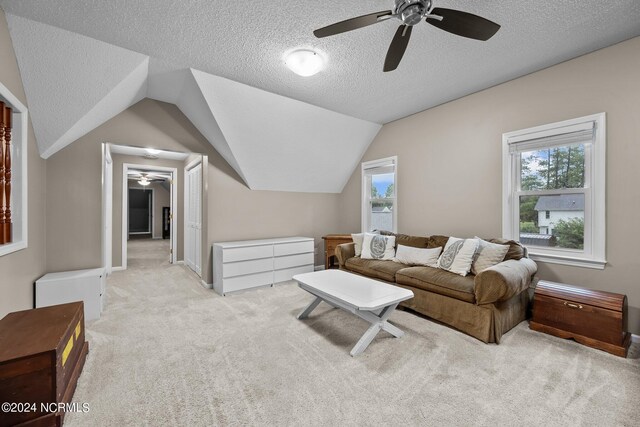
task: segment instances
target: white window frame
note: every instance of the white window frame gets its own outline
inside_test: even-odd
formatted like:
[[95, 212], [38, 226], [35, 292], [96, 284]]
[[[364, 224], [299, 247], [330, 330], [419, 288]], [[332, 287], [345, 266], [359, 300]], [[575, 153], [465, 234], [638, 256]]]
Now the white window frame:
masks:
[[14, 125], [12, 131], [11, 155], [12, 159], [12, 191], [11, 195], [12, 227], [12, 242], [0, 245], [0, 256], [6, 255], [27, 248], [28, 244], [28, 200], [27, 163], [28, 149], [27, 144], [28, 130], [28, 109], [0, 82], [0, 100], [12, 108], [12, 121]]
[[591, 124], [594, 130], [592, 143], [585, 147], [585, 187], [581, 189], [565, 189], [553, 190], [553, 193], [583, 193], [585, 197], [585, 209], [584, 250], [532, 246], [528, 247], [530, 257], [537, 261], [598, 269], [604, 269], [606, 262], [605, 250], [606, 244], [606, 201], [605, 197], [606, 139], [606, 113], [601, 113], [502, 134], [503, 150], [503, 199], [502, 230], [504, 238], [519, 240], [519, 196], [537, 192], [520, 191], [520, 181], [521, 177], [519, 153], [510, 154], [510, 145], [529, 142], [536, 139], [566, 134], [574, 129], [586, 128]]
[[397, 233], [397, 208], [398, 186], [397, 174], [398, 166], [397, 156], [394, 156], [365, 162], [362, 163], [361, 168], [362, 197], [361, 224], [362, 232], [370, 232], [368, 223], [369, 219], [369, 208], [374, 200], [370, 197], [371, 193], [371, 186], [367, 176], [371, 175], [370, 171], [380, 168], [393, 167], [394, 181], [394, 197], [375, 200], [392, 200], [393, 204], [392, 216], [393, 226], [392, 232]]

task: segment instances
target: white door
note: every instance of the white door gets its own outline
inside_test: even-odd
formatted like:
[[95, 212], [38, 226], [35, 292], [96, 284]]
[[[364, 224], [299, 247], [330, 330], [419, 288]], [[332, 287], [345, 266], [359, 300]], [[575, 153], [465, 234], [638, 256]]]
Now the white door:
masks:
[[185, 205], [186, 209], [185, 218], [187, 222], [186, 226], [185, 241], [185, 263], [200, 276], [202, 263], [201, 254], [202, 207], [202, 164], [200, 163], [187, 171], [185, 198]]

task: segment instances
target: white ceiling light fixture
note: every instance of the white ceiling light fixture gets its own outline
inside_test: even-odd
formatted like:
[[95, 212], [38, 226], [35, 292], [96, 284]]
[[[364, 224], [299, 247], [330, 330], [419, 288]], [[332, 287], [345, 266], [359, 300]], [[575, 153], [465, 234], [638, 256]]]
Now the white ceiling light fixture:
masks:
[[324, 65], [324, 58], [318, 53], [309, 49], [297, 49], [287, 54], [285, 60], [285, 64], [290, 70], [299, 75], [305, 77], [313, 76], [314, 75], [321, 71]]

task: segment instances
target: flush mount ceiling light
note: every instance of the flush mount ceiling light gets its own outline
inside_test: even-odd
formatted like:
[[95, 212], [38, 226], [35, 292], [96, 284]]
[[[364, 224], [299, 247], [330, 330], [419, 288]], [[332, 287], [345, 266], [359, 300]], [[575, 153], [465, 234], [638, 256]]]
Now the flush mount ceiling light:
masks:
[[324, 61], [321, 55], [311, 50], [305, 49], [299, 49], [291, 52], [286, 55], [285, 62], [286, 66], [295, 73], [301, 76], [307, 77], [317, 74], [323, 67]]

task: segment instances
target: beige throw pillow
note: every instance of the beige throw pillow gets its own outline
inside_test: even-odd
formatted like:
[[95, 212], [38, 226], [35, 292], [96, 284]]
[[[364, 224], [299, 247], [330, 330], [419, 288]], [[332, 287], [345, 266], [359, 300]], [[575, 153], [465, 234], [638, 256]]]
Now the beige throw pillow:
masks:
[[[351, 234], [352, 239], [355, 245], [355, 256], [361, 256], [363, 242], [364, 236], [365, 233], [358, 233], [356, 234]], [[378, 234], [380, 233], [376, 231], [369, 233], [372, 234]]]
[[363, 259], [393, 260], [395, 253], [395, 236], [386, 236], [369, 233], [365, 233], [363, 241], [361, 257]]
[[471, 269], [471, 272], [476, 275], [490, 267], [491, 267], [503, 261], [509, 249], [509, 245], [497, 244], [486, 241], [476, 236], [475, 239], [478, 240], [478, 248], [475, 254]]
[[410, 265], [420, 265], [424, 266], [437, 267], [438, 258], [442, 250], [442, 247], [432, 248], [431, 249], [410, 247], [398, 244], [394, 261]]
[[446, 270], [460, 275], [465, 276], [469, 273], [474, 257], [475, 252], [478, 246], [478, 242], [477, 239], [463, 239], [454, 237], [450, 237], [447, 242], [441, 255], [438, 260], [438, 268]]

